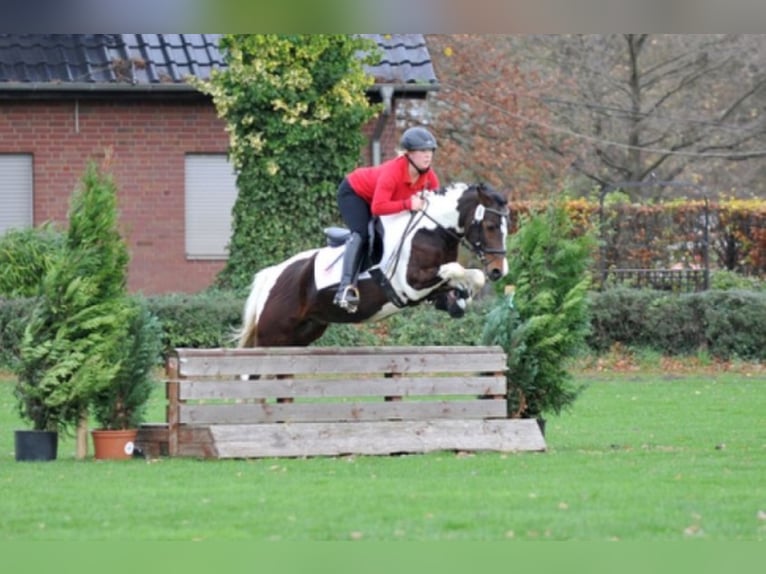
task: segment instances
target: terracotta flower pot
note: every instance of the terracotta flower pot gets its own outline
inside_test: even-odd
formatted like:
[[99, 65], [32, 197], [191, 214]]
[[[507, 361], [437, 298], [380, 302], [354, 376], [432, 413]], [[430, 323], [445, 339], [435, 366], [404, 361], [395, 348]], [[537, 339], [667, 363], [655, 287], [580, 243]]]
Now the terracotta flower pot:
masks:
[[94, 457], [97, 459], [128, 459], [132, 458], [135, 447], [135, 441], [137, 434], [137, 429], [130, 429], [126, 430], [95, 430], [91, 431], [94, 447]]

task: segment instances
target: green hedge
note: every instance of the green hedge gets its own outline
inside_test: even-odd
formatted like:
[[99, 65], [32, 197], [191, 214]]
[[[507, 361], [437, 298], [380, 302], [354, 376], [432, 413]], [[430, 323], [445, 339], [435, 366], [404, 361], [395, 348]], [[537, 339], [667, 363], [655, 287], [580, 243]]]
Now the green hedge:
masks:
[[150, 311], [159, 318], [163, 333], [162, 341], [164, 354], [177, 347], [204, 348], [229, 347], [233, 345], [235, 331], [240, 325], [245, 299], [230, 291], [211, 291], [198, 294], [171, 294], [148, 297]]
[[591, 333], [588, 338], [588, 345], [596, 352], [605, 351], [617, 342], [627, 346], [653, 349], [666, 354], [677, 355], [690, 354], [704, 349], [712, 356], [725, 359], [765, 360], [766, 354], [766, 293], [740, 290], [713, 290], [691, 294], [671, 295], [664, 292], [623, 288], [615, 288], [602, 292], [591, 294]]
[[[725, 359], [766, 360], [766, 292], [738, 290], [713, 290], [699, 293], [675, 295], [657, 291], [622, 288], [615, 288], [606, 291], [589, 293], [591, 313], [591, 331], [586, 341], [593, 352], [604, 352], [617, 343], [631, 347], [653, 349], [668, 355], [692, 354], [705, 349], [711, 356]], [[361, 325], [332, 325], [316, 344], [323, 346], [399, 345], [407, 346], [430, 345], [479, 345], [486, 316], [494, 300], [490, 296], [474, 303], [462, 319], [454, 319], [428, 305], [407, 309], [381, 322]], [[224, 291], [189, 295], [176, 294], [147, 297], [149, 307], [162, 324], [164, 352], [176, 347], [196, 347], [205, 348], [233, 346], [233, 332], [240, 326], [244, 297]], [[0, 300], [0, 365], [10, 366], [33, 299]]]

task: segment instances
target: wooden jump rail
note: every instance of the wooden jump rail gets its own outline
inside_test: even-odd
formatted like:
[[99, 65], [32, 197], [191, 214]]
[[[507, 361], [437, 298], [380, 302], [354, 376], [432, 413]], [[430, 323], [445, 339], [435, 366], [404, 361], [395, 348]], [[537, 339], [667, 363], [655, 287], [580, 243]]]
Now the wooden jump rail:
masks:
[[506, 400], [506, 356], [501, 347], [322, 347], [233, 349], [176, 349], [167, 361], [167, 427], [163, 430], [146, 426], [145, 443], [167, 438], [167, 455], [222, 458], [412, 453], [440, 450], [467, 451], [545, 451], [546, 445], [536, 421], [529, 419], [508, 419]]

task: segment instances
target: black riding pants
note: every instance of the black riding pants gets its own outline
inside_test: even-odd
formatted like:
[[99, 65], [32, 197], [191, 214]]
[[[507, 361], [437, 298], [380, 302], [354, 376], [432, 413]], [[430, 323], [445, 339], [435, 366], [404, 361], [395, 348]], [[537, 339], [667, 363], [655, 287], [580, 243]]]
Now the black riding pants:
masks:
[[368, 237], [368, 226], [372, 218], [372, 216], [369, 204], [362, 198], [356, 194], [346, 178], [344, 178], [338, 188], [337, 199], [338, 204], [341, 215], [346, 225], [351, 231], [359, 234], [366, 242]]

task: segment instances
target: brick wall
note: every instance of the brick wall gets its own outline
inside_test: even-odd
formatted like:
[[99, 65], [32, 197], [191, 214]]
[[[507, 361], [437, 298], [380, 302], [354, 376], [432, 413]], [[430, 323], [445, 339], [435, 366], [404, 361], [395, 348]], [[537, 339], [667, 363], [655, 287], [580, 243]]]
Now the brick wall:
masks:
[[32, 153], [34, 169], [34, 224], [50, 220], [65, 224], [71, 194], [77, 185], [89, 158], [103, 159], [106, 152], [111, 154], [111, 171], [117, 184], [121, 228], [130, 250], [129, 289], [150, 294], [173, 291], [192, 292], [206, 288], [223, 265], [223, 261], [187, 261], [185, 257], [184, 232], [184, 157], [189, 152], [221, 153], [227, 150], [228, 138], [210, 103], [202, 100], [185, 102], [112, 100], [0, 102], [0, 153]]
[[[196, 292], [209, 286], [224, 265], [223, 261], [188, 261], [185, 256], [184, 217], [184, 162], [186, 153], [223, 153], [227, 149], [228, 137], [210, 102], [202, 99], [189, 101], [98, 99], [0, 101], [0, 153], [29, 153], [33, 155], [34, 175], [34, 221], [36, 225], [49, 220], [65, 225], [69, 200], [90, 157], [101, 161], [107, 152], [111, 154], [110, 170], [117, 184], [121, 228], [131, 254], [128, 284], [130, 291], [151, 294], [167, 292]], [[383, 159], [393, 158], [397, 137], [395, 123], [391, 118], [383, 135]], [[365, 149], [364, 158], [369, 162], [369, 149]]]

